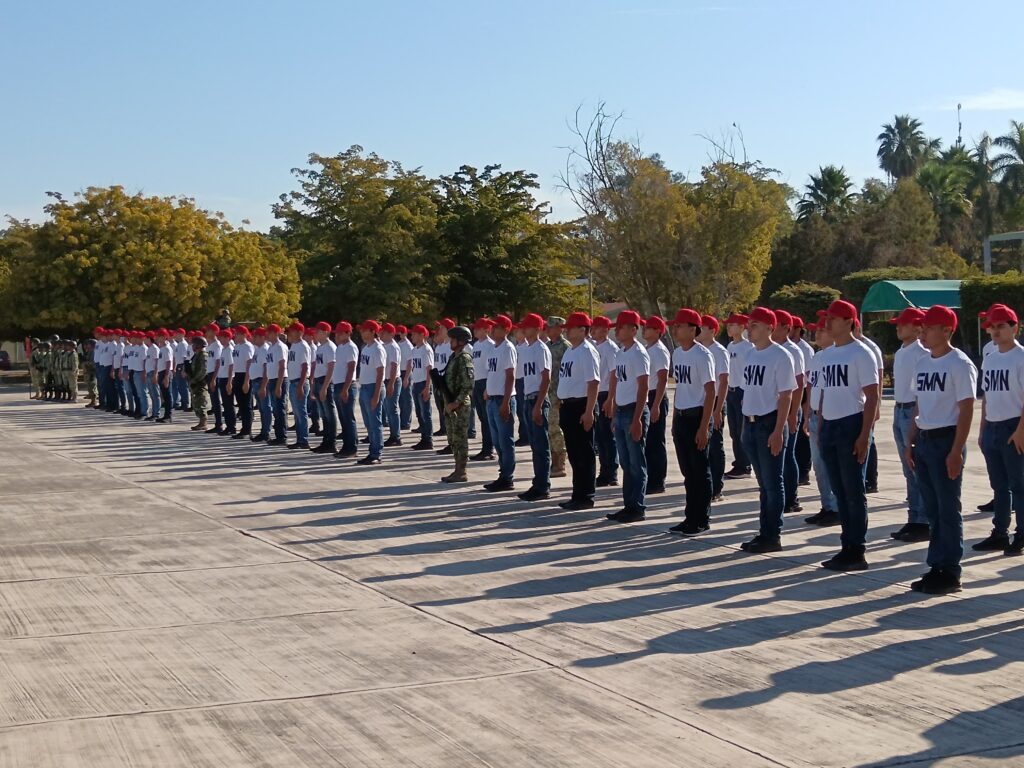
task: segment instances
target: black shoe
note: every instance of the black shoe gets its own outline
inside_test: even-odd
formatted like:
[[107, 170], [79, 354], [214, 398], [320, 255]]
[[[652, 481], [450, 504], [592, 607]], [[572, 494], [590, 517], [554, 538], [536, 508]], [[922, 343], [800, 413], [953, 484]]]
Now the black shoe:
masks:
[[136, 420], [141, 420], [145, 417], [141, 414], [136, 414], [133, 418]]
[[754, 537], [751, 541], [746, 542], [741, 545], [741, 550], [751, 553], [767, 553], [781, 551], [782, 549], [780, 538], [770, 538], [759, 535]]
[[251, 437], [251, 442], [257, 443], [260, 442], [269, 442], [269, 436], [261, 434], [257, 434], [256, 436]]
[[906, 529], [899, 538], [900, 541], [911, 543], [930, 541], [930, 525], [926, 523], [918, 523], [912, 524], [908, 523], [904, 528]]
[[489, 461], [495, 459], [495, 455], [493, 452], [487, 453], [482, 451], [477, 454], [470, 457], [470, 461]]
[[475, 432], [469, 432], [467, 436], [470, 439], [476, 439], [477, 437], [477, 433]]
[[627, 514], [629, 511], [626, 507], [615, 512], [609, 513], [606, 514], [606, 518], [610, 520], [616, 520], [620, 517]]
[[670, 528], [668, 532], [671, 533], [689, 537], [694, 537], [709, 530], [709, 524], [705, 523], [701, 524], [691, 520], [684, 520], [684, 521]]
[[712, 496], [711, 501], [712, 502], [720, 502], [724, 500], [724, 497], [722, 493], [717, 493]]
[[656, 486], [648, 486], [646, 489], [646, 495], [651, 495], [664, 494], [666, 489], [664, 485], [660, 485]]
[[268, 446], [280, 446], [287, 445], [287, 441], [286, 438], [273, 438], [275, 439], [268, 440], [267, 443]]
[[797, 501], [785, 507], [785, 513], [798, 513], [803, 511], [803, 507]]
[[868, 564], [864, 556], [863, 551], [855, 551], [851, 549], [844, 549], [828, 560], [821, 563], [822, 567], [826, 569], [839, 572], [858, 571], [867, 570]]
[[422, 440], [412, 447], [411, 450], [417, 451], [432, 450], [434, 449], [432, 442], [426, 442]]
[[155, 423], [161, 424], [165, 424], [172, 423], [172, 420], [170, 416], [166, 417], [162, 417], [155, 420]]
[[357, 461], [356, 464], [363, 466], [377, 465], [382, 463], [380, 457], [372, 457], [368, 456]]
[[296, 426], [293, 424], [286, 427], [286, 431], [291, 432], [296, 431]]
[[1004, 550], [1004, 555], [1009, 556], [1018, 556], [1024, 554], [1024, 533], [1016, 533], [1008, 546]]
[[220, 434], [227, 436], [233, 436], [237, 433], [235, 429], [232, 429], [228, 428], [230, 429], [226, 429]]
[[308, 442], [298, 442], [287, 445], [288, 449], [294, 449], [292, 450], [298, 449], [309, 450], [310, 446], [309, 446]]
[[809, 476], [803, 476], [799, 478], [798, 483], [799, 486], [810, 486], [811, 482]]
[[890, 533], [891, 538], [895, 540], [901, 540], [904, 535], [908, 533], [911, 527], [912, 523], [906, 523], [899, 529]]
[[449, 445], [444, 448], [435, 452], [438, 455], [453, 455], [453, 448]]
[[987, 502], [983, 504], [977, 506], [977, 510], [980, 512], [990, 513], [994, 511], [994, 499], [992, 499]]
[[354, 449], [345, 449], [338, 451], [335, 455], [336, 458], [341, 459], [353, 458], [358, 455], [358, 450]]
[[223, 427], [217, 427], [216, 426], [206, 429], [205, 434], [216, 434], [218, 435], [223, 434]]
[[528, 438], [522, 437], [515, 441], [514, 446], [519, 447], [529, 446], [530, 442]]
[[251, 433], [243, 430], [232, 435], [232, 439], [239, 440], [243, 439], [247, 437], [251, 437]]
[[511, 480], [504, 480], [500, 478], [492, 482], [484, 485], [483, 489], [489, 492], [497, 492], [513, 490], [514, 488], [514, 482]]
[[751, 476], [752, 472], [750, 468], [745, 469], [741, 468], [734, 468], [723, 474], [723, 477], [730, 479], [739, 479], [748, 478]]
[[618, 486], [618, 480], [615, 478], [603, 478], [599, 477], [596, 481], [596, 487], [607, 487]]
[[370, 441], [368, 436], [360, 439], [360, 444], [369, 444]]
[[311, 449], [311, 452], [318, 454], [323, 454], [328, 453], [333, 454], [335, 450], [334, 446], [322, 443], [316, 447]]
[[436, 437], [443, 436], [446, 434], [445, 430], [441, 429], [439, 429], [433, 433], [432, 432], [432, 436]]
[[518, 494], [518, 498], [524, 501], [531, 502], [542, 500], [549, 499], [551, 495], [549, 491], [541, 491], [532, 487], [530, 489], [522, 493]]
[[1000, 534], [993, 531], [987, 538], [973, 545], [971, 550], [978, 551], [1003, 551], [1009, 547], [1010, 541], [1008, 534]]
[[594, 508], [595, 503], [593, 500], [577, 499], [571, 499], [559, 503], [559, 506], [566, 511], [576, 511]]
[[830, 510], [821, 509], [818, 513], [809, 517], [805, 518], [804, 522], [811, 525], [816, 525], [824, 527], [828, 527], [835, 526], [840, 524], [840, 519], [838, 513]]
[[911, 584], [912, 590], [926, 594], [940, 595], [960, 592], [962, 588], [959, 578], [934, 567], [930, 572]]
[[865, 485], [865, 493], [870, 494], [874, 494], [879, 492], [879, 488], [877, 484]]
[[400, 438], [396, 437], [391, 437], [383, 443], [383, 447], [397, 447], [402, 446], [402, 442]]
[[323, 430], [319, 427], [315, 427], [311, 432], [311, 434], [318, 437], [323, 436]]
[[646, 519], [645, 511], [637, 510], [624, 509], [612, 515], [608, 515], [608, 519], [621, 523], [630, 523], [642, 521]]

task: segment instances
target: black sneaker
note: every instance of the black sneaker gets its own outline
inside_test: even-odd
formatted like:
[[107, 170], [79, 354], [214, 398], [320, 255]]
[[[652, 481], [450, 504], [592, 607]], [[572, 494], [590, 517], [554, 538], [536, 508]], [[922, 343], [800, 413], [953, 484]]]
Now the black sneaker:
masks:
[[507, 480], [499, 478], [493, 482], [483, 485], [483, 489], [489, 492], [497, 492], [514, 490], [514, 482], [511, 480]]
[[470, 439], [476, 439], [477, 437], [477, 433], [475, 432], [469, 432], [467, 436]]
[[399, 447], [403, 445], [402, 440], [398, 437], [389, 437], [383, 444], [384, 447]]
[[514, 446], [519, 447], [529, 446], [530, 442], [528, 438], [522, 437], [515, 441]]
[[624, 509], [612, 516], [608, 518], [616, 522], [625, 523], [631, 523], [646, 520], [645, 511]]
[[156, 419], [156, 423], [161, 424], [165, 424], [172, 423], [172, 419], [168, 416], [169, 417], [163, 417]]
[[722, 476], [728, 479], [742, 479], [751, 477], [753, 471], [749, 468], [738, 468], [738, 467], [730, 470]]
[[909, 524], [904, 528], [908, 529], [901, 535], [899, 540], [910, 543], [930, 541], [930, 525], [926, 523], [919, 523]]
[[798, 486], [810, 486], [811, 482], [809, 476], [801, 476], [798, 481]]
[[551, 495], [549, 491], [542, 491], [532, 487], [530, 489], [522, 493], [518, 494], [518, 498], [524, 501], [531, 502], [542, 500], [549, 499]]
[[287, 448], [292, 450], [299, 449], [309, 450], [310, 446], [309, 446], [308, 442], [297, 442], [292, 444], [288, 444]]
[[674, 534], [678, 534], [683, 536], [692, 537], [699, 535], [709, 530], [710, 526], [706, 523], [701, 524], [690, 520], [685, 520], [680, 523], [670, 528], [668, 532]]
[[925, 594], [942, 595], [960, 592], [962, 588], [959, 578], [937, 568], [933, 569], [921, 579], [911, 584], [911, 589]]
[[370, 440], [369, 437], [364, 437], [359, 440], [360, 444], [369, 444]]
[[204, 432], [207, 434], [216, 434], [218, 435], [223, 434], [223, 427], [218, 427], [214, 426], [214, 427], [209, 428]]
[[822, 509], [817, 513], [809, 517], [805, 518], [804, 522], [808, 524], [824, 527], [828, 527], [835, 526], [840, 524], [840, 519], [838, 513], [834, 511]]
[[353, 458], [358, 455], [358, 450], [354, 449], [344, 449], [339, 451], [334, 455], [338, 459], [344, 459]]
[[325, 443], [321, 443], [320, 445], [316, 447], [311, 449], [311, 452], [317, 454], [323, 454], [328, 453], [332, 454], [336, 451], [333, 445], [329, 445]]
[[610, 520], [616, 520], [620, 517], [627, 514], [629, 511], [626, 507], [615, 512], [607, 513], [606, 518]]
[[724, 500], [724, 497], [722, 493], [717, 493], [712, 496], [711, 501], [712, 502], [720, 502]]
[[420, 441], [416, 445], [412, 446], [411, 450], [418, 451], [433, 450], [433, 443], [431, 442]]
[[267, 445], [272, 446], [282, 446], [287, 444], [286, 438], [275, 438], [267, 441]]
[[980, 512], [990, 513], [994, 511], [994, 499], [992, 499], [987, 502], [977, 506], [977, 510]]
[[558, 503], [559, 506], [566, 511], [576, 511], [593, 508], [595, 504], [594, 500], [578, 499], [572, 499]]
[[432, 434], [433, 437], [445, 436], [446, 433], [444, 429], [439, 429], [433, 433]]
[[378, 465], [382, 463], [381, 459], [378, 457], [372, 457], [368, 456], [356, 462], [357, 465], [366, 466], [374, 465]]
[[225, 429], [221, 434], [225, 436], [233, 436], [237, 433], [235, 429]]
[[912, 523], [907, 523], [899, 529], [890, 533], [891, 538], [895, 540], [902, 540], [902, 537], [909, 532]]
[[1018, 556], [1024, 554], [1024, 533], [1015, 533], [1011, 542], [1004, 550], [1004, 555], [1011, 556]]
[[596, 487], [607, 487], [618, 486], [619, 482], [616, 478], [603, 478], [599, 477], [596, 481]]
[[865, 493], [870, 494], [875, 494], [879, 492], [879, 488], [877, 484], [871, 484], [865, 486]]
[[240, 440], [246, 437], [251, 437], [251, 433], [243, 430], [243, 431], [237, 433], [232, 435], [232, 439]]
[[653, 495], [662, 494], [666, 492], [665, 485], [659, 485], [657, 486], [648, 486], [646, 490], [646, 495]]
[[798, 513], [804, 510], [802, 506], [799, 502], [795, 502], [785, 507], [785, 513]]
[[251, 442], [257, 443], [260, 442], [269, 442], [269, 436], [261, 434], [257, 434], [251, 438]]
[[495, 459], [495, 455], [494, 452], [486, 453], [482, 451], [470, 457], [470, 461], [489, 461]]
[[993, 531], [987, 538], [973, 545], [971, 550], [978, 551], [1003, 551], [1009, 547], [1010, 541], [1008, 534], [1001, 534]]
[[757, 535], [750, 541], [746, 542], [741, 545], [741, 550], [751, 553], [766, 553], [780, 551], [782, 550], [780, 538], [776, 537], [772, 538]]
[[868, 564], [862, 551], [856, 551], [848, 549], [844, 549], [828, 560], [821, 563], [822, 567], [829, 570], [841, 572], [856, 571], [862, 571], [868, 569]]

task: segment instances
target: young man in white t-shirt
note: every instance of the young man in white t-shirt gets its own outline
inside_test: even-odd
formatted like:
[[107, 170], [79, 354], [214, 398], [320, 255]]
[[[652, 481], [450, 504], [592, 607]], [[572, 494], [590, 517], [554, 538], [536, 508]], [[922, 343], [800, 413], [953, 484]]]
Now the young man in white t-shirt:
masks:
[[557, 384], [557, 395], [560, 405], [559, 412], [560, 428], [564, 438], [568, 460], [572, 469], [572, 494], [570, 499], [559, 504], [568, 512], [593, 508], [596, 485], [596, 462], [594, 429], [600, 370], [599, 354], [588, 338], [592, 321], [586, 312], [573, 312], [562, 326], [570, 346], [563, 354]]
[[514, 473], [516, 462], [513, 431], [514, 427], [513, 416], [515, 409], [514, 381], [517, 355], [514, 346], [507, 337], [513, 326], [511, 319], [504, 315], [498, 315], [495, 319], [490, 335], [493, 345], [487, 350], [486, 365], [487, 374], [486, 379], [487, 412], [491, 437], [499, 460], [499, 475], [496, 480], [483, 486], [485, 490], [492, 492], [514, 489]]
[[314, 355], [314, 366], [313, 395], [321, 418], [322, 430], [322, 442], [311, 452], [335, 454], [336, 449], [337, 423], [333, 381], [336, 356], [336, 346], [331, 337], [333, 329], [329, 322], [321, 321], [315, 325], [315, 337], [317, 345]]
[[420, 427], [420, 440], [411, 448], [415, 450], [433, 450], [432, 380], [430, 375], [435, 363], [434, 350], [427, 342], [429, 332], [425, 325], [417, 324], [411, 330], [413, 349], [409, 357], [408, 380], [411, 387], [412, 400]]
[[836, 300], [829, 306], [825, 321], [834, 344], [823, 352], [818, 372], [818, 385], [821, 391], [820, 418], [820, 446], [837, 504], [842, 530], [840, 552], [822, 564], [826, 569], [843, 572], [865, 570], [868, 566], [865, 556], [868, 516], [863, 465], [867, 458], [880, 391], [877, 363], [874, 355], [854, 338], [853, 330], [858, 318], [857, 308], [849, 302]]
[[287, 445], [286, 434], [287, 421], [286, 406], [286, 399], [289, 393], [288, 388], [287, 364], [288, 348], [280, 337], [283, 331], [278, 324], [274, 323], [267, 326], [267, 347], [265, 355], [265, 377], [262, 384], [263, 396], [269, 400], [273, 423], [274, 438], [269, 438], [270, 420], [261, 426], [261, 434], [267, 438], [268, 445], [277, 446]]
[[253, 412], [253, 406], [250, 382], [251, 368], [255, 361], [256, 349], [251, 340], [251, 333], [247, 326], [241, 325], [235, 327], [235, 345], [232, 352], [233, 368], [233, 376], [228, 381], [228, 390], [234, 397], [236, 411], [241, 422], [242, 429], [231, 437], [238, 440], [252, 436]]
[[481, 450], [470, 457], [470, 461], [482, 461], [493, 460], [495, 456], [486, 407], [487, 356], [493, 343], [488, 335], [494, 322], [488, 318], [482, 317], [475, 322], [471, 328], [475, 339], [471, 352], [474, 368], [474, 389], [472, 399], [473, 409], [479, 423], [481, 442]]
[[174, 349], [170, 342], [170, 333], [165, 329], [161, 329], [157, 334], [158, 359], [157, 374], [157, 379], [160, 392], [163, 415], [156, 419], [156, 423], [171, 423], [173, 406], [172, 389], [174, 378]]
[[394, 338], [396, 328], [392, 323], [386, 322], [381, 325], [380, 340], [384, 347], [387, 357], [385, 380], [385, 390], [384, 421], [389, 433], [388, 439], [384, 442], [384, 447], [396, 447], [402, 445], [401, 432], [400, 410], [399, 405], [402, 391], [404, 387], [406, 375], [403, 369], [403, 360], [401, 349]]
[[778, 325], [771, 339], [789, 353], [794, 363], [796, 378], [796, 384], [791, 403], [788, 426], [787, 439], [784, 455], [785, 512], [790, 513], [803, 511], [798, 496], [799, 479], [799, 466], [796, 456], [796, 446], [798, 434], [801, 430], [803, 414], [802, 407], [808, 361], [799, 347], [790, 340], [789, 336], [793, 322], [792, 316], [787, 310], [775, 310]]
[[309, 449], [309, 430], [308, 409], [310, 385], [309, 376], [313, 366], [312, 349], [305, 339], [307, 328], [301, 323], [297, 321], [287, 328], [289, 347], [286, 366], [290, 399], [295, 423], [296, 442], [288, 444], [288, 448], [294, 450]]
[[741, 545], [742, 550], [753, 553], [781, 551], [781, 534], [785, 506], [784, 461], [789, 427], [792, 421], [792, 400], [797, 387], [796, 370], [791, 354], [771, 339], [777, 324], [776, 312], [763, 307], [756, 307], [749, 315], [748, 336], [753, 346], [745, 355], [743, 369], [743, 411], [744, 420], [743, 441], [744, 449], [751, 462], [760, 490], [760, 519], [759, 532], [752, 540]]
[[149, 389], [149, 394], [151, 407], [150, 414], [145, 420], [150, 421], [155, 421], [159, 418], [162, 400], [161, 395], [159, 372], [160, 366], [160, 350], [157, 340], [157, 333], [151, 330], [146, 333], [146, 371]]
[[[809, 432], [805, 425], [798, 430], [795, 452], [799, 474], [798, 485], [805, 486], [810, 485], [810, 472], [812, 468], [812, 462], [810, 449]], [[790, 341], [799, 348], [803, 356], [805, 367], [805, 376], [809, 371], [810, 364], [814, 354], [814, 350], [805, 338], [806, 326], [802, 318], [792, 313], [792, 325], [790, 333]], [[806, 420], [807, 410], [808, 386], [805, 386], [802, 396], [802, 412]]]
[[185, 364], [190, 354], [190, 345], [186, 338], [185, 328], [179, 328], [174, 331], [172, 346], [174, 351], [175, 371], [174, 382], [172, 386], [172, 393], [174, 400], [174, 406], [175, 410], [187, 411], [191, 410], [190, 403], [190, 393], [187, 378], [185, 372]]
[[[1024, 416], [1024, 348], [1017, 342], [1018, 318], [1015, 311], [1005, 306], [990, 308], [986, 319], [995, 347], [983, 360], [981, 377], [983, 394], [982, 417], [979, 445], [985, 458], [990, 484], [994, 493], [993, 530], [986, 539], [973, 545], [974, 551], [1001, 551], [1006, 555], [1021, 555], [1024, 551]], [[1016, 525], [1012, 541], [1009, 535], [1012, 508]]]
[[915, 406], [914, 385], [916, 368], [920, 359], [929, 355], [929, 351], [921, 344], [919, 338], [925, 312], [916, 308], [907, 308], [890, 321], [896, 328], [896, 332], [902, 346], [895, 352], [892, 371], [894, 404], [892, 429], [894, 440], [900, 459], [907, 490], [908, 510], [907, 522], [903, 527], [891, 533], [892, 538], [907, 542], [927, 541], [930, 535], [928, 519], [924, 511], [916, 476], [907, 460], [906, 449], [914, 416]]
[[[399, 415], [400, 431], [407, 431], [412, 430], [411, 422], [412, 416], [415, 411], [408, 375], [410, 358], [414, 346], [409, 337], [409, 327], [403, 324], [395, 324], [395, 341], [399, 347], [401, 355], [403, 386], [399, 401]], [[415, 431], [420, 432], [422, 425], [418, 425]]]
[[951, 345], [950, 340], [957, 327], [957, 314], [947, 306], [935, 305], [925, 313], [923, 343], [931, 354], [919, 360], [915, 374], [915, 422], [911, 429], [906, 452], [917, 477], [925, 512], [931, 525], [927, 561], [931, 569], [923, 578], [912, 583], [911, 589], [929, 594], [944, 594], [960, 591], [961, 561], [963, 554], [963, 525], [961, 501], [962, 472], [966, 454], [966, 445], [971, 425], [976, 388], [976, 368], [964, 353]]
[[363, 422], [368, 434], [369, 454], [356, 463], [360, 465], [369, 465], [380, 464], [383, 444], [384, 411], [386, 395], [386, 371], [388, 363], [387, 352], [379, 337], [382, 327], [376, 320], [368, 319], [360, 325], [360, 332], [364, 343], [359, 353], [358, 377], [359, 385], [359, 398]]
[[[867, 493], [872, 494], [878, 492], [878, 464], [877, 451], [872, 430], [868, 458], [864, 465]], [[864, 334], [862, 324], [859, 318], [853, 335], [857, 340], [869, 348], [876, 360], [878, 375], [880, 383], [884, 380], [884, 357], [880, 348], [875, 342]], [[876, 422], [880, 416], [880, 409], [875, 415]]]
[[742, 441], [743, 421], [742, 410], [743, 388], [743, 366], [746, 354], [753, 346], [747, 337], [747, 326], [749, 318], [742, 313], [732, 313], [726, 320], [726, 329], [730, 339], [727, 349], [729, 357], [729, 388], [726, 400], [726, 410], [733, 460], [730, 470], [723, 475], [727, 479], [739, 479], [749, 477], [752, 471], [750, 462], [744, 450]]
[[833, 345], [824, 316], [821, 316], [820, 324], [810, 324], [807, 329], [815, 333], [819, 351], [812, 356], [809, 364], [807, 378], [807, 403], [806, 416], [803, 429], [808, 433], [813, 468], [821, 505], [820, 511], [804, 519], [807, 524], [825, 527], [839, 526], [840, 522], [838, 506], [821, 449], [820, 438], [822, 390], [820, 372], [823, 359], [823, 352]]
[[650, 387], [648, 393], [648, 407], [650, 411], [650, 420], [645, 447], [648, 477], [646, 491], [647, 495], [664, 493], [667, 473], [667, 448], [666, 435], [669, 407], [669, 400], [666, 395], [667, 383], [670, 365], [670, 353], [661, 339], [666, 332], [667, 325], [664, 319], [654, 314], [645, 321], [642, 333], [644, 345], [648, 353], [650, 364]]
[[722, 501], [726, 459], [724, 445], [724, 430], [726, 401], [729, 388], [729, 355], [725, 347], [718, 342], [716, 338], [721, 326], [717, 318], [706, 313], [703, 317], [697, 341], [711, 353], [715, 366], [715, 389], [716, 395], [711, 423], [711, 430], [708, 445], [708, 459], [711, 471], [712, 483], [712, 501]]
[[269, 440], [269, 431], [272, 420], [272, 405], [271, 400], [264, 385], [267, 374], [267, 357], [270, 347], [267, 338], [267, 328], [260, 326], [253, 330], [253, 344], [255, 352], [255, 356], [249, 371], [249, 377], [247, 384], [254, 407], [254, 411], [258, 413], [260, 418], [260, 431], [249, 439], [253, 442], [264, 442]]
[[[442, 376], [452, 353], [452, 346], [448, 337], [448, 331], [456, 326], [455, 321], [451, 318], [444, 318], [436, 322], [434, 329], [434, 367]], [[434, 388], [434, 400], [438, 414], [439, 428], [433, 433], [433, 437], [442, 437], [447, 435], [446, 420], [446, 405], [444, 401], [443, 393], [440, 388]], [[451, 445], [437, 452], [442, 455], [452, 455]]]
[[600, 379], [597, 404], [598, 414], [595, 430], [595, 436], [599, 466], [596, 484], [598, 488], [618, 485], [618, 475], [619, 467], [615, 442], [613, 420], [606, 415], [605, 410], [611, 380], [615, 373], [615, 357], [620, 347], [609, 336], [612, 324], [609, 318], [602, 316], [594, 317], [591, 328], [592, 341], [598, 352], [600, 361]]
[[307, 384], [307, 396], [306, 411], [308, 422], [308, 434], [312, 436], [321, 436], [322, 432], [319, 408], [314, 395], [314, 381], [316, 364], [315, 355], [317, 347], [315, 326], [311, 325], [305, 328], [302, 339], [309, 348], [310, 354], [309, 372], [306, 380]]
[[644, 322], [638, 313], [632, 310], [624, 310], [617, 316], [615, 328], [617, 340], [621, 346], [615, 357], [615, 374], [611, 380], [608, 399], [605, 405], [605, 414], [614, 421], [616, 444], [623, 475], [622, 489], [624, 508], [606, 516], [616, 522], [628, 523], [645, 520], [646, 500], [647, 468], [645, 447], [650, 418], [648, 395], [650, 380], [650, 361], [646, 347], [636, 338]]
[[223, 346], [220, 340], [220, 328], [216, 323], [212, 323], [204, 329], [204, 334], [207, 341], [207, 385], [210, 398], [211, 410], [214, 417], [214, 425], [206, 430], [206, 434], [221, 434], [224, 428], [223, 423], [223, 410], [220, 399], [220, 391], [218, 385], [218, 373], [221, 361]]
[[355, 405], [359, 397], [356, 376], [359, 353], [358, 346], [351, 340], [352, 326], [348, 321], [339, 321], [334, 327], [336, 347], [333, 380], [335, 403], [338, 416], [338, 434], [341, 439], [341, 445], [336, 454], [336, 458], [342, 459], [355, 457], [358, 452], [358, 437], [355, 416]]
[[713, 493], [713, 484], [709, 452], [709, 440], [717, 392], [716, 381], [716, 363], [710, 350], [698, 341], [704, 321], [701, 314], [690, 308], [680, 308], [672, 322], [673, 334], [677, 345], [672, 354], [671, 372], [676, 384], [673, 407], [672, 436], [678, 463], [684, 479], [685, 497], [684, 519], [668, 531], [686, 536], [696, 536], [709, 530], [709, 516]]
[[[994, 303], [986, 310], [980, 311], [978, 315], [981, 327], [988, 335], [989, 339], [982, 347], [982, 363], [996, 348], [993, 329], [987, 320], [987, 314], [997, 307], [1002, 307], [1006, 305], [1000, 303]], [[995, 506], [994, 498], [977, 506], [977, 511], [990, 513], [994, 512]], [[978, 397], [983, 399], [983, 393], [981, 387], [981, 377], [979, 374], [978, 388]]]
[[544, 319], [538, 314], [532, 313], [526, 315], [518, 325], [523, 329], [526, 343], [518, 352], [518, 362], [523, 371], [524, 409], [527, 435], [530, 441], [533, 467], [533, 478], [530, 489], [518, 495], [524, 501], [540, 501], [550, 497], [551, 457], [548, 420], [550, 411], [550, 401], [548, 395], [552, 371], [552, 358], [547, 345], [538, 337], [544, 326]]

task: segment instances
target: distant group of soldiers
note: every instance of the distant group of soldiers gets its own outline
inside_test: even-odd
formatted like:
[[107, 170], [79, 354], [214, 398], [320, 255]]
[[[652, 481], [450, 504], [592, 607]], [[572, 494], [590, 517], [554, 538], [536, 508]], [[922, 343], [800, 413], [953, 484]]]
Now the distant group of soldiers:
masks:
[[31, 348], [29, 362], [32, 390], [31, 399], [77, 402], [79, 372], [85, 355], [79, 348], [77, 340], [63, 339], [54, 334], [46, 342], [35, 338], [31, 339]]
[[[195, 412], [195, 430], [347, 459], [368, 448], [358, 465], [380, 465], [384, 452], [402, 446], [404, 431], [419, 435], [412, 451], [434, 450], [434, 438], [443, 434], [456, 466], [443, 482], [467, 482], [469, 461], [497, 461], [498, 477], [482, 486], [490, 494], [515, 490], [516, 448], [530, 446], [530, 486], [517, 497], [531, 503], [551, 498], [551, 479], [572, 472], [571, 495], [558, 505], [573, 512], [593, 508], [597, 489], [621, 484], [623, 507], [606, 515], [615, 524], [644, 520], [648, 496], [665, 492], [669, 445], [673, 446], [684, 481], [685, 499], [674, 535], [699, 536], [711, 529], [711, 505], [722, 498], [723, 481], [754, 476], [760, 489], [758, 533], [740, 549], [751, 554], [780, 551], [785, 515], [803, 511], [797, 494], [813, 467], [822, 507], [803, 521], [809, 525], [840, 528], [839, 549], [822, 567], [842, 572], [867, 569], [868, 495], [877, 488], [877, 427], [885, 362], [879, 346], [863, 335], [858, 309], [846, 301], [835, 301], [810, 324], [785, 311], [760, 307], [724, 320], [683, 307], [670, 319], [624, 310], [613, 320], [576, 311], [567, 318], [527, 314], [517, 322], [501, 314], [461, 326], [449, 318], [409, 327], [370, 319], [354, 327], [350, 322], [226, 327], [213, 323], [199, 331], [97, 329], [83, 350], [90, 407], [167, 424], [174, 409]], [[892, 320], [902, 345], [895, 357], [893, 431], [907, 483], [908, 522], [891, 537], [904, 542], [928, 541], [928, 572], [911, 587], [932, 594], [959, 591], [963, 539], [960, 483], [979, 375], [972, 361], [951, 343], [958, 315], [946, 306], [924, 310], [908, 309]], [[985, 349], [979, 388], [984, 401], [980, 444], [994, 493], [992, 534], [973, 549], [1024, 554], [1024, 349], [1017, 342], [1018, 316], [1005, 305], [992, 305], [983, 322], [992, 339]], [[56, 340], [38, 344], [31, 358], [36, 396], [73, 399], [77, 380], [75, 344]], [[729, 427], [734, 462], [726, 470], [725, 427]], [[470, 457], [469, 440], [480, 435], [480, 451]], [[727, 348], [717, 341], [723, 324], [729, 340]], [[365, 435], [356, 432], [357, 405]], [[441, 428], [434, 430], [434, 406]]]

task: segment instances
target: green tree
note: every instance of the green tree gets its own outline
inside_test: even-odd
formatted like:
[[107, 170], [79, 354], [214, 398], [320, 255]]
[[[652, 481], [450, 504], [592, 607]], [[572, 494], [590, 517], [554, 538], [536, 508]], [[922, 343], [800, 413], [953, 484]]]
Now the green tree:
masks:
[[922, 131], [920, 121], [907, 115], [897, 115], [892, 123], [884, 125], [882, 132], [876, 137], [879, 144], [877, 155], [880, 167], [891, 179], [898, 180], [913, 176], [921, 165], [936, 154], [940, 145], [939, 140], [929, 140]]
[[995, 139], [993, 144], [1003, 151], [992, 160], [995, 174], [998, 178], [1002, 208], [1007, 211], [1017, 206], [1024, 194], [1024, 122], [1011, 120], [1011, 128], [1008, 133]]
[[831, 302], [839, 298], [840, 292], [836, 288], [803, 281], [791, 285], [784, 286], [770, 295], [768, 299], [769, 306], [776, 309], [784, 309], [801, 317], [807, 322], [817, 322], [816, 311], [827, 309]]
[[931, 160], [925, 163], [918, 172], [916, 178], [917, 183], [930, 199], [937, 219], [939, 241], [948, 244], [959, 244], [965, 233], [965, 227], [969, 226], [972, 207], [968, 194], [968, 189], [972, 175], [969, 156], [954, 155], [946, 158]]
[[987, 133], [983, 133], [970, 153], [970, 177], [967, 190], [973, 205], [974, 216], [979, 230], [979, 241], [993, 233], [998, 202], [998, 189], [994, 183], [996, 170], [992, 155], [993, 140]]
[[856, 194], [850, 192], [852, 183], [844, 168], [831, 165], [819, 168], [819, 175], [810, 175], [810, 183], [806, 185], [804, 195], [797, 204], [798, 220], [805, 220], [815, 214], [828, 221], [834, 221], [851, 211], [856, 198]]

